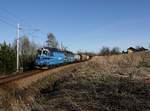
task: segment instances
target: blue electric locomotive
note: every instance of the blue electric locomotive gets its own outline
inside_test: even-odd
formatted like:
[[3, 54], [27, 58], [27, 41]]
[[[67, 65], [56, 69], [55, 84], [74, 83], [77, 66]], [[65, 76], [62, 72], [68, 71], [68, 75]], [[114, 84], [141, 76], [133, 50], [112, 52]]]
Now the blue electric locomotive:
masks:
[[64, 63], [70, 63], [75, 62], [75, 55], [71, 52], [65, 51], [64, 54], [65, 54], [65, 58]]
[[48, 68], [49, 67], [58, 65], [66, 63], [70, 63], [75, 61], [74, 54], [72, 52], [66, 51], [62, 51], [55, 48], [43, 47], [45, 48], [38, 49], [38, 51], [36, 59], [35, 63], [36, 61], [36, 66], [37, 68], [46, 67]]

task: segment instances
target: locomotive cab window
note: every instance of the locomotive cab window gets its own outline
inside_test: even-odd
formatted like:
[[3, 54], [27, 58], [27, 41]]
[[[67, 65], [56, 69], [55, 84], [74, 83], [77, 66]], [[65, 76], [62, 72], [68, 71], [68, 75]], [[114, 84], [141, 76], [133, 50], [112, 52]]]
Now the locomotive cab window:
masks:
[[48, 51], [44, 50], [43, 53], [44, 55], [48, 55]]
[[38, 55], [41, 55], [42, 53], [42, 51], [40, 50], [38, 50]]

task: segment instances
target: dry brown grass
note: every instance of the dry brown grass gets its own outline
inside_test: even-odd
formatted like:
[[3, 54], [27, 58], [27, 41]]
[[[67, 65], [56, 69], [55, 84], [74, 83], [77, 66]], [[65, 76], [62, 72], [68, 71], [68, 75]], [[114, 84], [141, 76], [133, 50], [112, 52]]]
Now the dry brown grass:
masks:
[[33, 83], [30, 87], [22, 89], [18, 89], [16, 85], [10, 86], [6, 86], [1, 89], [3, 95], [4, 94], [8, 96], [2, 96], [3, 105], [0, 105], [0, 108], [16, 111], [22, 111], [20, 110], [27, 111], [146, 111], [150, 110], [150, 67], [144, 64], [141, 64], [141, 62], [149, 62], [147, 61], [143, 61], [143, 58], [150, 58], [150, 52], [145, 53], [138, 53], [126, 55], [106, 56], [96, 57], [89, 61], [80, 64], [50, 75], [42, 80], [40, 80], [37, 82]]

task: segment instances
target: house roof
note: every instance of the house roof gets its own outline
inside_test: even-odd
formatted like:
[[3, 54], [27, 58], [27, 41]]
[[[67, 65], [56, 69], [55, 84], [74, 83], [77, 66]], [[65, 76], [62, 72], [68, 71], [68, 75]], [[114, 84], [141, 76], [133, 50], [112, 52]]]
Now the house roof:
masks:
[[144, 48], [145, 47], [141, 47], [137, 50], [140, 51], [144, 51], [149, 50]]
[[137, 51], [135, 48], [131, 47], [130, 46], [127, 50]]
[[132, 47], [130, 47], [126, 50], [138, 51], [145, 51], [149, 49], [145, 49], [144, 47], [142, 47], [136, 49]]

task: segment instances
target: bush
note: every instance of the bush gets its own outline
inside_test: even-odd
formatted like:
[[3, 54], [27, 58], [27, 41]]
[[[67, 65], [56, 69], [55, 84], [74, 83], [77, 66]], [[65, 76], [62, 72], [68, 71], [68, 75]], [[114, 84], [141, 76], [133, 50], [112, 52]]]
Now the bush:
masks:
[[[0, 44], [0, 73], [5, 74], [9, 74], [16, 71], [16, 50], [11, 47], [11, 46], [6, 44], [6, 42], [3, 42], [5, 43]], [[24, 54], [25, 55], [20, 55], [19, 60], [20, 58], [20, 68], [21, 66], [24, 70], [24, 71], [33, 69], [34, 67], [35, 54], [26, 55]]]
[[98, 55], [103, 55], [101, 56], [110, 55], [114, 55], [122, 53], [120, 52], [120, 48], [118, 47], [113, 47], [112, 50], [108, 47], [103, 47], [100, 51]]
[[0, 73], [10, 73], [16, 70], [16, 54], [14, 50], [9, 46], [11, 45], [7, 45], [5, 41], [3, 44], [0, 44], [0, 48], [1, 46], [0, 51]]
[[110, 50], [109, 47], [103, 47], [100, 52], [99, 55], [105, 56], [103, 55], [109, 55], [110, 54]]
[[111, 55], [114, 55], [122, 53], [120, 52], [120, 48], [118, 47], [114, 47], [111, 51]]
[[150, 58], [143, 58], [139, 63], [138, 67], [150, 67]]
[[24, 71], [25, 71], [29, 70], [34, 69], [34, 64], [35, 66], [34, 62], [35, 64], [35, 55], [21, 55], [20, 58], [20, 64]]

